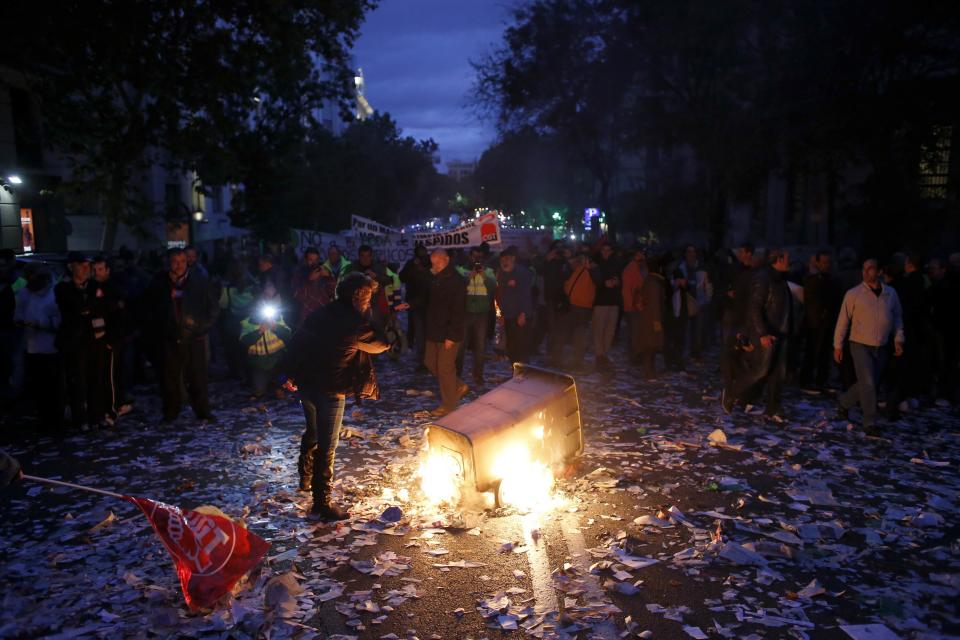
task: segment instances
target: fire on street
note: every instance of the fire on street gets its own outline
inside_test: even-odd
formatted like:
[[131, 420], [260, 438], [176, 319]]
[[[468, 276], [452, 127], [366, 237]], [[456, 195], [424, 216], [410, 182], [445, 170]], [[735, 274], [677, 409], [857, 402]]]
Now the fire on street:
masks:
[[[224, 418], [214, 425], [155, 428], [142, 419], [117, 432], [76, 436], [60, 444], [22, 438], [10, 449], [40, 474], [145, 495], [186, 506], [214, 503], [273, 545], [261, 566], [213, 611], [188, 612], [164, 550], [136, 510], [109, 499], [25, 485], [4, 495], [0, 528], [5, 586], [0, 626], [2, 637], [292, 637], [433, 638], [530, 637], [694, 637], [922, 638], [957, 632], [958, 579], [957, 519], [958, 418], [936, 409], [920, 412], [886, 444], [830, 419], [828, 402], [797, 397], [794, 419], [776, 429], [748, 414], [729, 419], [719, 411], [710, 367], [664, 377], [637, 396], [619, 369], [578, 377], [585, 447], [583, 455], [557, 479], [550, 503], [500, 508], [466, 501], [458, 508], [435, 506], [445, 496], [422, 493], [422, 419], [413, 416], [433, 402], [407, 362], [384, 362], [382, 377], [390, 380], [382, 401], [347, 412], [338, 458], [337, 491], [352, 508], [350, 521], [333, 526], [308, 523], [302, 518], [310, 500], [296, 491], [295, 455], [301, 421], [295, 402], [245, 405], [236, 389], [216, 387]], [[505, 381], [510, 372], [500, 363], [493, 372]]]

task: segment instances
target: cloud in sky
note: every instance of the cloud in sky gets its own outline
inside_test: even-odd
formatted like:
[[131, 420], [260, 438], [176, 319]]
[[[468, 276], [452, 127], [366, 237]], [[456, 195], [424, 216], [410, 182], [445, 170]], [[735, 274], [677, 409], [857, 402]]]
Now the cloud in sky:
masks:
[[476, 60], [498, 45], [501, 40], [508, 9], [502, 0], [382, 0], [380, 6], [368, 15], [354, 50], [356, 64], [363, 69], [366, 81], [366, 97], [373, 107], [382, 112], [389, 112], [406, 134], [418, 138], [432, 138], [438, 142], [443, 161], [455, 159], [476, 159], [495, 137], [490, 124], [480, 122], [468, 106], [469, 92], [475, 76], [469, 61]]

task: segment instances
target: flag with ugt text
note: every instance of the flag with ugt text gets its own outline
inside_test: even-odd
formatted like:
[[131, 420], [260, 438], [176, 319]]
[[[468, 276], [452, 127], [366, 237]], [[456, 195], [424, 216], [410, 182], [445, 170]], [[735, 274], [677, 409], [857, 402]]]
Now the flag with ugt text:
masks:
[[270, 544], [215, 508], [203, 507], [185, 512], [176, 507], [147, 499], [127, 496], [129, 500], [138, 506], [146, 516], [173, 559], [187, 605], [194, 609], [209, 607], [218, 599], [233, 588], [234, 584], [257, 564], [269, 548]]

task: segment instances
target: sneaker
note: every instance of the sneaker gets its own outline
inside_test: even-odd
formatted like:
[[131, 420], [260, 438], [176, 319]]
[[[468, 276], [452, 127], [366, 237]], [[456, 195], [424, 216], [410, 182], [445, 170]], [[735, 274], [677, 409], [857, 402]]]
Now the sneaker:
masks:
[[732, 397], [727, 393], [726, 389], [724, 389], [721, 394], [721, 406], [724, 413], [728, 415], [732, 414], [734, 407], [734, 402]]
[[349, 512], [333, 503], [329, 503], [314, 504], [307, 516], [307, 520], [315, 522], [331, 522], [349, 519]]

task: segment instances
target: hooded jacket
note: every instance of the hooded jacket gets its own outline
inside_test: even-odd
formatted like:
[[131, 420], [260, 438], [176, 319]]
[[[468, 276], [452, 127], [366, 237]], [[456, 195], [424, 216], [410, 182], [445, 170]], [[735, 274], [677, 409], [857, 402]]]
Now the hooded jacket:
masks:
[[350, 303], [338, 300], [317, 310], [306, 319], [301, 327], [294, 333], [281, 368], [290, 375], [303, 392], [309, 394], [353, 394], [358, 401], [362, 398], [379, 399], [379, 391], [371, 356], [389, 350], [389, 345], [374, 329], [368, 319], [361, 316]]

